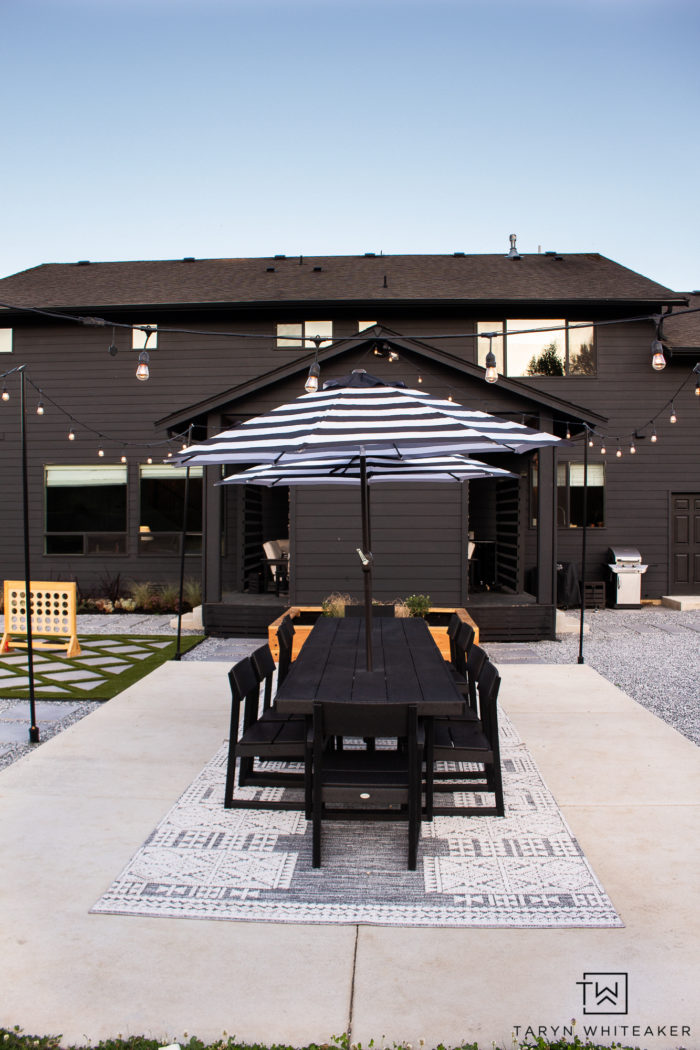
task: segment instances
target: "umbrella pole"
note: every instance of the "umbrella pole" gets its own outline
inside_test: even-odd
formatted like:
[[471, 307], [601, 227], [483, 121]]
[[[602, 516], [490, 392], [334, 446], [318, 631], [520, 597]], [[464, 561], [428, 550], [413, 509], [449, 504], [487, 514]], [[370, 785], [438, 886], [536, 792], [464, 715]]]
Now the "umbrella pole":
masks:
[[370, 530], [369, 505], [369, 492], [367, 479], [366, 458], [364, 450], [362, 448], [360, 461], [361, 497], [362, 529], [362, 549], [361, 558], [364, 580], [365, 627], [366, 645], [366, 671], [373, 671], [372, 632], [372, 560]]

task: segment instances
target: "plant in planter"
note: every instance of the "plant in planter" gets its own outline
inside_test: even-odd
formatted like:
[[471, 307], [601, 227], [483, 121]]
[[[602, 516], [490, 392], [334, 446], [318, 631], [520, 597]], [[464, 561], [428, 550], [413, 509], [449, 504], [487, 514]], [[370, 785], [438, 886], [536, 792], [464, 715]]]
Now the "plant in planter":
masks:
[[323, 616], [332, 617], [344, 617], [345, 613], [345, 606], [355, 604], [354, 601], [350, 595], [337, 592], [334, 592], [322, 601], [321, 606]]
[[431, 608], [431, 601], [430, 596], [422, 594], [414, 594], [406, 597], [404, 604], [408, 607], [410, 616], [426, 618]]

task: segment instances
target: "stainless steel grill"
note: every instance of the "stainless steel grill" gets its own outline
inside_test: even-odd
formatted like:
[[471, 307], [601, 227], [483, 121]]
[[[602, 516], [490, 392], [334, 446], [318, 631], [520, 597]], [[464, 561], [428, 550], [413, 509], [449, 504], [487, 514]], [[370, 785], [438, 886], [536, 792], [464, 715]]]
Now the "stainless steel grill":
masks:
[[641, 608], [641, 577], [647, 570], [648, 566], [642, 563], [641, 553], [636, 549], [631, 547], [610, 547], [608, 553], [610, 560], [607, 567], [611, 570], [612, 589], [612, 607], [617, 608]]

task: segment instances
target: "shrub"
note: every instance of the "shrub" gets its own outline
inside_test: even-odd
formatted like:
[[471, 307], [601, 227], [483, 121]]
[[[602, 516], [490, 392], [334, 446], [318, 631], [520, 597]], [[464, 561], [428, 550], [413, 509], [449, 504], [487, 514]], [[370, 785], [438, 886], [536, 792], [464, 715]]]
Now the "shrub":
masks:
[[430, 610], [431, 604], [430, 596], [422, 594], [413, 594], [405, 598], [405, 604], [408, 608], [410, 617], [420, 617], [425, 618]]

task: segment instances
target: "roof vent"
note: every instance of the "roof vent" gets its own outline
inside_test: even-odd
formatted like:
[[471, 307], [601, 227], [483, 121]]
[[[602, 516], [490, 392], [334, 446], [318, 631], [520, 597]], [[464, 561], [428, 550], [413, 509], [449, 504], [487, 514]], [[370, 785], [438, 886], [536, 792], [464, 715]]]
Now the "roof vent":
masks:
[[183, 262], [190, 263], [194, 263], [195, 261], [195, 257], [183, 257]]
[[82, 266], [90, 265], [90, 260], [79, 260], [75, 265]]
[[517, 250], [516, 243], [517, 236], [516, 234], [509, 235], [510, 245], [510, 249], [506, 257], [512, 259], [516, 260], [520, 260], [521, 256]]
[[453, 253], [454, 257], [465, 257], [465, 252], [461, 251], [459, 251]]
[[274, 254], [274, 259], [279, 260], [287, 259], [285, 254], [276, 254], [275, 256]]
[[376, 257], [376, 253], [372, 252], [366, 252], [365, 254], [364, 252], [364, 257], [371, 258], [372, 258]]
[[548, 257], [555, 257], [558, 253], [554, 251], [545, 251], [544, 255]]

